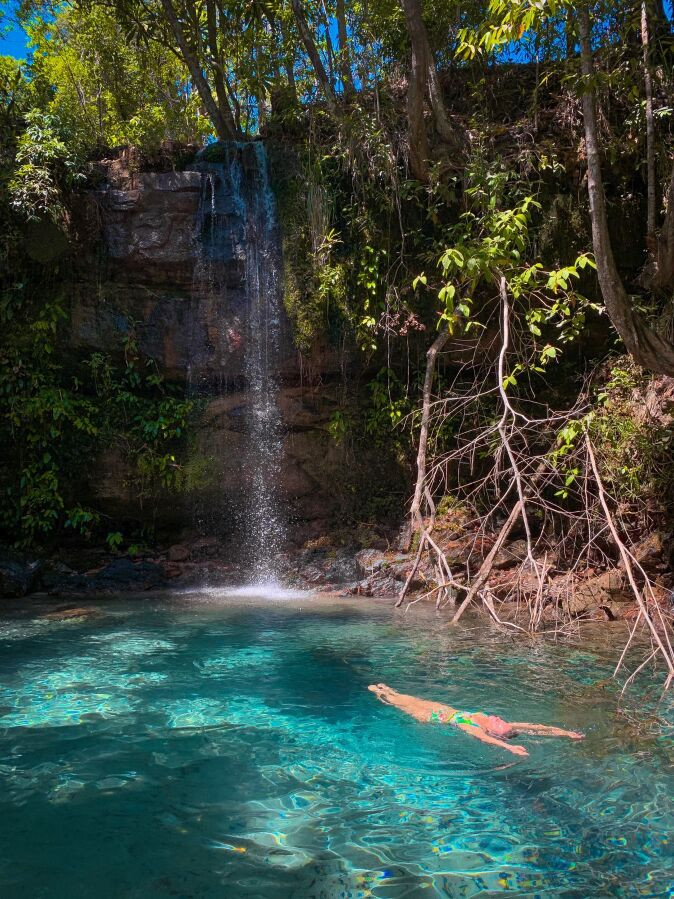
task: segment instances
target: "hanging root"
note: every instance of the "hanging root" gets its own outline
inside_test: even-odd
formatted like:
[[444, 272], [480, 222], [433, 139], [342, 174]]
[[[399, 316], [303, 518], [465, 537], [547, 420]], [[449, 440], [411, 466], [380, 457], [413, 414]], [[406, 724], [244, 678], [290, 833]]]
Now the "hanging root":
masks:
[[395, 605], [396, 608], [400, 607], [404, 601], [413, 580], [418, 570], [421, 560], [425, 544], [428, 538], [428, 531], [424, 530], [420, 538], [419, 545], [413, 566], [408, 575]]
[[655, 648], [647, 660], [629, 677], [628, 682], [653, 658], [659, 655], [666, 665], [668, 672], [664, 689], [668, 689], [674, 679], [674, 653], [671, 640], [670, 629], [655, 598], [652, 583], [643, 570], [641, 572], [645, 579], [645, 592], [650, 594], [657, 618], [657, 625], [637, 584], [634, 572], [633, 557], [621, 538], [609, 505], [601, 476], [597, 464], [595, 455], [589, 435], [586, 433], [585, 444], [587, 455], [596, 483], [600, 504], [613, 540], [619, 552], [631, 590], [639, 607], [639, 614], [630, 638], [616, 669], [616, 675], [622, 664], [628, 647], [631, 641], [639, 619], [643, 619], [650, 633], [651, 639]]
[[[509, 392], [514, 370], [537, 364], [535, 358], [523, 356], [522, 324], [510, 303], [506, 281], [501, 275], [496, 282], [499, 312], [490, 349], [461, 364], [454, 380], [447, 383], [442, 396], [432, 399], [433, 372], [446, 340], [437, 337], [427, 354], [416, 484], [411, 516], [420, 541], [395, 607], [403, 605], [420, 570], [428, 575], [428, 586], [406, 606], [432, 597], [437, 610], [454, 605], [451, 624], [457, 624], [471, 604], [479, 607], [497, 624], [534, 633], [551, 620], [555, 635], [566, 634], [580, 623], [588, 608], [609, 618], [623, 617], [623, 610], [616, 607], [610, 590], [595, 582], [609, 573], [628, 585], [636, 603], [637, 616], [615, 671], [620, 673], [640, 631], [648, 633], [652, 646], [647, 656], [628, 677], [625, 687], [651, 662], [665, 663], [667, 688], [674, 683], [674, 657], [671, 615], [658, 600], [658, 585], [652, 581], [627, 537], [614, 500], [607, 494], [589, 435], [590, 391], [584, 387], [571, 410], [552, 411], [524, 389]], [[451, 483], [460, 493], [463, 506], [476, 514], [471, 526], [462, 521], [463, 535], [459, 540], [460, 564], [449, 562], [433, 499]], [[526, 629], [502, 619], [496, 603], [524, 599], [529, 620]], [[451, 419], [456, 442], [447, 452], [426, 458]], [[470, 558], [481, 539], [488, 547], [475, 573], [469, 570]], [[521, 531], [522, 553], [504, 553], [517, 531]], [[506, 519], [494, 526], [497, 515]], [[494, 571], [509, 568], [503, 576]]]

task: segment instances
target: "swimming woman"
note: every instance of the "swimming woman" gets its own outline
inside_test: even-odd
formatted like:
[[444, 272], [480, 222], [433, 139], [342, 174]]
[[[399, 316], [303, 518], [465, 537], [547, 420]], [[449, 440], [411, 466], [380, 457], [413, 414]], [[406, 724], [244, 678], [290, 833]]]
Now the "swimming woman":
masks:
[[566, 737], [576, 740], [585, 738], [582, 733], [549, 726], [524, 722], [508, 722], [494, 715], [487, 715], [480, 712], [470, 712], [461, 711], [443, 703], [433, 702], [397, 692], [385, 684], [373, 684], [368, 687], [382, 702], [392, 705], [423, 723], [437, 723], [454, 725], [466, 733], [483, 742], [495, 745], [521, 756], [528, 756], [527, 750], [521, 745], [510, 744], [504, 741], [522, 733], [546, 736]]

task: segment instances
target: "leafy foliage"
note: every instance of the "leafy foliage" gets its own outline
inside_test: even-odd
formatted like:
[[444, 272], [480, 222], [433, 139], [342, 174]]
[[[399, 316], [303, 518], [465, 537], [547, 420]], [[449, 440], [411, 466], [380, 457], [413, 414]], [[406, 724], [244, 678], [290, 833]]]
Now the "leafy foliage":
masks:
[[[179, 454], [194, 403], [172, 395], [159, 375], [153, 362], [141, 356], [132, 334], [124, 346], [124, 363], [120, 368], [108, 354], [95, 353], [74, 369], [64, 362], [58, 350], [58, 330], [65, 313], [58, 302], [49, 302], [31, 311], [21, 305], [3, 306], [3, 328], [5, 337], [0, 348], [0, 445], [7, 463], [3, 468], [3, 501], [0, 507], [0, 528], [16, 542], [27, 543], [48, 537], [54, 531], [65, 526], [90, 536], [101, 516], [85, 502], [90, 490], [87, 478], [96, 474], [90, 463], [103, 452], [117, 451], [129, 465], [132, 488], [151, 499], [160, 489], [179, 490], [184, 480]], [[30, 330], [19, 327], [30, 313]]]
[[[150, 153], [168, 141], [203, 144], [218, 134], [243, 139], [262, 134], [278, 154], [274, 167], [285, 240], [286, 306], [308, 371], [324, 351], [359, 360], [363, 382], [344, 391], [344, 402], [331, 419], [330, 432], [344, 447], [357, 440], [390, 447], [395, 457], [411, 462], [419, 424], [414, 401], [423, 379], [426, 349], [440, 328], [454, 338], [440, 362], [433, 389], [441, 397], [467, 363], [462, 343], [480, 354], [497, 329], [501, 287], [511, 300], [514, 337], [501, 387], [527, 404], [552, 403], [575, 385], [577, 372], [612, 347], [606, 320], [599, 317], [585, 201], [578, 189], [584, 164], [579, 97], [591, 85], [602, 106], [602, 147], [611, 169], [608, 200], [615, 204], [617, 230], [631, 209], [638, 220], [644, 183], [643, 55], [634, 4], [592, 3], [597, 73], [583, 81], [578, 75], [575, 23], [578, 4], [565, 0], [425, 1], [418, 6], [432, 56], [424, 63], [438, 71], [449, 123], [466, 138], [453, 145], [437, 121], [437, 102], [426, 87], [421, 102], [428, 177], [412, 177], [413, 136], [405, 110], [414, 34], [400, 4], [389, 0], [243, 3], [239, 0], [128, 0], [57, 4], [32, 0], [21, 7], [34, 52], [25, 70], [5, 58], [0, 66], [0, 215], [3, 264], [13, 272], [2, 293], [3, 314], [11, 325], [3, 345], [8, 435], [24, 431], [23, 420], [34, 421], [42, 437], [27, 438], [21, 470], [36, 517], [25, 522], [32, 535], [49, 530], [38, 510], [50, 509], [48, 520], [85, 530], [95, 523], [84, 506], [67, 498], [60, 473], [79, 452], [117, 442], [132, 459], [141, 490], [176, 489], [187, 475], [171, 448], [181, 443], [189, 413], [130, 345], [120, 368], [113, 349], [65, 370], [54, 351], [65, 303], [28, 270], [21, 246], [26, 223], [45, 218], [67, 230], [69, 193], [78, 185], [86, 156], [129, 142]], [[663, 184], [671, 145], [671, 28], [652, 4], [658, 174]], [[431, 435], [431, 450], [440, 453], [459, 437], [452, 421]], [[654, 314], [669, 302], [637, 286], [635, 304]], [[646, 257], [640, 243], [627, 234], [635, 258], [623, 262], [635, 275]], [[485, 397], [476, 416], [480, 423], [494, 417], [491, 397]], [[17, 334], [19, 322], [33, 325], [33, 345]], [[109, 433], [98, 416], [104, 403], [112, 410]], [[55, 464], [50, 440], [70, 450]], [[493, 364], [486, 351], [474, 366]]]
[[657, 512], [671, 514], [667, 507], [674, 490], [674, 477], [671, 464], [671, 455], [674, 438], [674, 430], [666, 403], [654, 402], [652, 411], [648, 410], [644, 400], [650, 386], [650, 379], [626, 357], [616, 361], [611, 367], [606, 380], [597, 396], [597, 408], [589, 423], [589, 429], [600, 456], [603, 476], [611, 489], [624, 505], [631, 504], [637, 513], [645, 504], [651, 514]]
[[157, 42], [147, 43], [138, 32], [130, 41], [128, 31], [109, 6], [95, 3], [62, 5], [55, 12], [48, 4], [44, 16], [32, 14], [26, 25], [33, 49], [31, 73], [35, 94], [43, 110], [56, 118], [68, 132], [70, 149], [82, 152], [95, 147], [113, 147], [129, 143], [143, 150], [151, 151], [167, 140], [188, 142], [199, 141], [212, 133], [211, 124], [200, 113], [197, 96], [189, 90], [183, 67], [167, 47]]
[[37, 109], [30, 109], [25, 116], [25, 129], [18, 139], [14, 172], [9, 184], [10, 203], [17, 216], [27, 221], [50, 218], [56, 225], [67, 225], [67, 213], [63, 194], [82, 178], [77, 157], [73, 153], [56, 118]]

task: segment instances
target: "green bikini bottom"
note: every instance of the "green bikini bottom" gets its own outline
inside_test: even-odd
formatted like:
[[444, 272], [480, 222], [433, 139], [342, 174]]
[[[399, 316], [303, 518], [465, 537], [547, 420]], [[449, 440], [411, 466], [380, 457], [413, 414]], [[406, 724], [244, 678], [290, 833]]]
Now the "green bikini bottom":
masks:
[[476, 727], [480, 727], [472, 718], [471, 713], [456, 711], [447, 717], [443, 710], [430, 712], [429, 722], [445, 723], [455, 725], [466, 725]]

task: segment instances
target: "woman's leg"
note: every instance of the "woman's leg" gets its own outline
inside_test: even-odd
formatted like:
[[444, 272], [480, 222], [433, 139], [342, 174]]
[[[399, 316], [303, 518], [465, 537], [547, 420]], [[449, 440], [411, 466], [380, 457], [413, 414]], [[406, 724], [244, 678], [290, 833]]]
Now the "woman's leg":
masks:
[[368, 687], [382, 702], [392, 705], [422, 722], [428, 722], [433, 712], [443, 712], [448, 718], [456, 710], [442, 703], [435, 703], [405, 694], [400, 693], [384, 684], [373, 684]]

